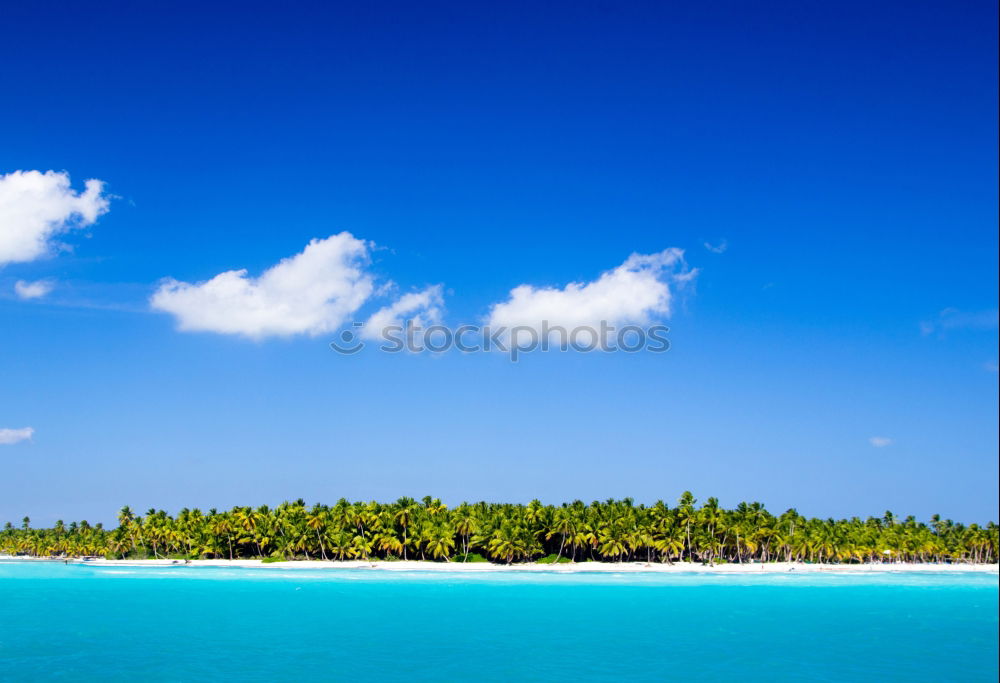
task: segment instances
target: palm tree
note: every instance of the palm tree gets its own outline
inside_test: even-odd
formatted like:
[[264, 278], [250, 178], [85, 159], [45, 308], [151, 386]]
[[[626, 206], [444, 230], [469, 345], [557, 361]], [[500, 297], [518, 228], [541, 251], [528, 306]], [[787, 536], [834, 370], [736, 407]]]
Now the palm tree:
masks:
[[678, 501], [678, 516], [679, 520], [685, 529], [688, 561], [691, 561], [691, 526], [697, 522], [697, 517], [695, 513], [694, 505], [696, 501], [690, 491], [684, 491]]
[[454, 534], [454, 530], [442, 525], [432, 525], [427, 529], [424, 543], [431, 556], [435, 559], [443, 558], [447, 561], [450, 561], [450, 556], [455, 547]]
[[323, 535], [322, 531], [325, 529], [327, 522], [327, 513], [326, 509], [317, 504], [307, 516], [305, 522], [307, 527], [314, 532], [321, 551], [321, 556], [323, 560], [328, 560], [323, 540]]
[[453, 516], [455, 527], [455, 532], [461, 536], [462, 540], [462, 551], [466, 561], [468, 559], [470, 537], [479, 529], [477, 519], [472, 508], [467, 503], [462, 503], [454, 512]]
[[564, 506], [556, 509], [549, 517], [549, 524], [547, 525], [545, 539], [549, 540], [554, 536], [558, 534], [560, 538], [559, 546], [556, 555], [555, 564], [561, 560], [567, 537], [571, 535], [573, 529], [572, 516], [569, 510]]
[[416, 502], [411, 498], [403, 497], [397, 500], [397, 508], [394, 516], [402, 528], [403, 537], [402, 540], [403, 560], [407, 559], [406, 549], [408, 544], [407, 531], [416, 513], [417, 509]]

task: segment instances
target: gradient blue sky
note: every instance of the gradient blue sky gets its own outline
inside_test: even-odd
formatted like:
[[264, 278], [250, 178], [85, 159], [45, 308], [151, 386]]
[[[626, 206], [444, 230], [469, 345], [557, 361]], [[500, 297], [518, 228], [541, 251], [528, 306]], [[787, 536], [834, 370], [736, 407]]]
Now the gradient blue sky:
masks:
[[[997, 518], [997, 7], [989, 2], [777, 3], [505, 3], [488, 7], [459, 3], [171, 4], [37, 2], [6, 5], [0, 30], [0, 170], [65, 170], [78, 190], [87, 178], [100, 178], [115, 197], [96, 225], [64, 237], [73, 251], [0, 267], [0, 428], [34, 428], [33, 439], [0, 446], [0, 521], [28, 515], [42, 525], [58, 518], [111, 522], [119, 506], [179, 508], [434, 494], [445, 500], [675, 499], [683, 489], [733, 505], [745, 499], [821, 517], [897, 513], [980, 521]], [[179, 332], [171, 316], [149, 310], [148, 299], [163, 276], [197, 283], [231, 268], [254, 274], [342, 229], [379, 245], [371, 268], [405, 292], [442, 282], [449, 323], [478, 319], [515, 286], [590, 281], [630, 255], [680, 247], [700, 274], [669, 316], [673, 348], [666, 354], [544, 354], [513, 364], [498, 355], [336, 355], [326, 347], [333, 335], [254, 341], [225, 335]], [[15, 281], [45, 279], [58, 283], [49, 296], [24, 302], [12, 293]], [[723, 254], [704, 248], [726, 240]]]

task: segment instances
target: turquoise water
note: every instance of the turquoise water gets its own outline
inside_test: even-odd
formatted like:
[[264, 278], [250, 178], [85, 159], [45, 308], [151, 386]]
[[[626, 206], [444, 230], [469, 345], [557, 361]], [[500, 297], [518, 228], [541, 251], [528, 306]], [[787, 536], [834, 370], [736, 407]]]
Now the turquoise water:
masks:
[[970, 574], [758, 575], [731, 576], [624, 574], [429, 574], [343, 570], [289, 570], [174, 567], [150, 568], [102, 567], [40, 563], [0, 562], [0, 680], [255, 680], [586, 681], [997, 681], [997, 575]]

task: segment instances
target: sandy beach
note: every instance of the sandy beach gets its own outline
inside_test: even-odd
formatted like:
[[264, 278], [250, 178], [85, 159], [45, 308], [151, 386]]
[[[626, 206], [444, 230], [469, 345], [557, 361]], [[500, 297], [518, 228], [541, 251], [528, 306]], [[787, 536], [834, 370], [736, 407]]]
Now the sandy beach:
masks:
[[[266, 563], [253, 559], [225, 560], [116, 560], [98, 559], [88, 560], [68, 559], [69, 563], [97, 566], [136, 567], [166, 566], [252, 568], [265, 569], [300, 570], [334, 569], [397, 571], [443, 572], [596, 572], [717, 573], [721, 574], [744, 573], [830, 572], [836, 573], [879, 572], [903, 573], [908, 572], [970, 572], [998, 574], [998, 564], [879, 563], [875, 564], [812, 564], [789, 562], [759, 563], [728, 563], [711, 566], [698, 563], [590, 562], [566, 563], [556, 565], [532, 563], [510, 564], [437, 562], [413, 560], [403, 561], [324, 561], [320, 560], [275, 562]], [[29, 561], [66, 561], [61, 559], [2, 558]]]

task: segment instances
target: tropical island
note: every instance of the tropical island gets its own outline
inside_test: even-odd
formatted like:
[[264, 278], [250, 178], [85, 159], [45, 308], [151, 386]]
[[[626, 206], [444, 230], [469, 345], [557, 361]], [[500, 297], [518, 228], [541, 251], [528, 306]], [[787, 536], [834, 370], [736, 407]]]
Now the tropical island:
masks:
[[845, 566], [882, 563], [996, 564], [999, 526], [956, 523], [936, 515], [927, 523], [886, 513], [882, 518], [808, 519], [792, 508], [776, 516], [759, 503], [741, 503], [732, 509], [723, 509], [714, 497], [699, 506], [690, 491], [683, 494], [673, 508], [660, 500], [649, 507], [629, 499], [545, 505], [536, 500], [527, 504], [463, 503], [451, 509], [430, 495], [419, 501], [405, 496], [392, 503], [339, 501], [332, 506], [289, 501], [274, 507], [234, 507], [230, 511], [182, 509], [175, 517], [155, 508], [140, 516], [127, 506], [118, 512], [118, 527], [112, 529], [82, 521], [36, 530], [25, 516], [19, 529], [8, 521], [0, 535], [0, 555], [25, 558], [101, 558], [112, 561], [253, 561], [257, 563], [311, 561], [367, 563], [401, 561], [519, 564], [617, 563], [730, 565], [734, 564], [801, 563]]

